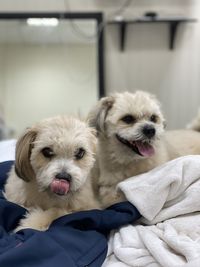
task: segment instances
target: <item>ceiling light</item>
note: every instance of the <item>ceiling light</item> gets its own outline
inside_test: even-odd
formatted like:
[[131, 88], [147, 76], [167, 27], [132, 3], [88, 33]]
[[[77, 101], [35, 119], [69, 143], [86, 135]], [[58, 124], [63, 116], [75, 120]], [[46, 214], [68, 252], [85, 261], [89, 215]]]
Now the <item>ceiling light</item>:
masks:
[[27, 20], [27, 24], [30, 26], [50, 26], [54, 27], [58, 25], [59, 24], [59, 20], [56, 18], [28, 18]]
[[119, 15], [116, 15], [114, 18], [115, 21], [120, 22], [124, 20], [123, 16]]

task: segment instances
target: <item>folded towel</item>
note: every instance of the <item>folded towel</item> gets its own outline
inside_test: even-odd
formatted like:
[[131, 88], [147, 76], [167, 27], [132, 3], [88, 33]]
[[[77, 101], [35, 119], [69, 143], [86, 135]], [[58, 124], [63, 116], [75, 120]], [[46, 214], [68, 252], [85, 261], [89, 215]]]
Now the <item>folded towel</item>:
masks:
[[139, 211], [144, 218], [138, 224], [123, 227], [111, 235], [109, 243], [109, 254], [103, 266], [115, 267], [130, 266], [140, 267], [145, 266], [152, 267], [165, 266], [163, 267], [186, 266], [200, 266], [200, 253], [200, 156], [186, 156], [174, 160], [163, 165], [147, 173], [130, 178], [120, 183], [117, 187], [124, 192], [126, 197]]

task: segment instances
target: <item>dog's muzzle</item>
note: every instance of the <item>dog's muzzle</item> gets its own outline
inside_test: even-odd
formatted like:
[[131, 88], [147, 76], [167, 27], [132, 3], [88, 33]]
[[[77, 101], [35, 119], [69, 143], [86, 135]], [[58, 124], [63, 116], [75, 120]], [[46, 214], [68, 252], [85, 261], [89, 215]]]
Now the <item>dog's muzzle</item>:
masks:
[[118, 141], [124, 145], [125, 145], [135, 152], [137, 154], [143, 157], [148, 157], [152, 156], [155, 152], [153, 146], [148, 143], [150, 142], [146, 142], [143, 140], [136, 140], [138, 141], [133, 140], [129, 140], [124, 138], [117, 134], [116, 133], [116, 137]]
[[53, 180], [50, 185], [50, 188], [52, 192], [58, 195], [65, 195], [69, 192], [70, 188], [70, 183], [72, 178], [71, 175], [65, 172], [61, 172], [61, 173], [56, 174], [55, 178]]

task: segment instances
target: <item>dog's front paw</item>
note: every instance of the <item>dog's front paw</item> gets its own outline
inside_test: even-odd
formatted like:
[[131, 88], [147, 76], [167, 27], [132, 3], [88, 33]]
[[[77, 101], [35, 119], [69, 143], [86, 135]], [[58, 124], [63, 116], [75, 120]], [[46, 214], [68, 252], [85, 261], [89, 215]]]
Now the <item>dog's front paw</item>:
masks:
[[19, 231], [19, 230], [31, 228], [32, 229], [42, 231], [46, 231], [49, 227], [50, 225], [53, 221], [61, 216], [66, 215], [67, 213], [65, 210], [53, 208], [46, 210], [45, 211], [41, 209], [37, 208], [38, 209], [35, 209], [26, 214], [26, 218], [20, 220], [19, 225], [15, 230], [15, 232]]
[[28, 213], [27, 213], [25, 218], [20, 220], [19, 225], [15, 230], [15, 232], [16, 232], [23, 229], [31, 229], [43, 231], [47, 230], [51, 222], [51, 221], [49, 218], [49, 216], [47, 216], [46, 211], [44, 211], [40, 209], [35, 209]]
[[21, 230], [28, 229], [32, 229], [42, 231], [46, 231], [48, 228], [48, 226], [42, 225], [44, 226], [40, 225], [35, 225], [37, 224], [32, 225], [27, 222], [26, 223], [26, 219], [22, 219], [21, 221], [20, 219], [20, 224], [16, 229], [15, 227], [14, 233], [16, 233]]
[[22, 226], [17, 226], [19, 227], [15, 228], [13, 232], [16, 233], [21, 230], [26, 229]]

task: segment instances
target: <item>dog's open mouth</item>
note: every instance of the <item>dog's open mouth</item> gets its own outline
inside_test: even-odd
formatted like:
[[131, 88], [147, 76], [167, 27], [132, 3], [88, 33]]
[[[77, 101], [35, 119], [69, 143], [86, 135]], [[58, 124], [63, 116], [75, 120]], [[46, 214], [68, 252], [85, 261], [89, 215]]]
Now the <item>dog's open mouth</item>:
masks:
[[147, 142], [142, 141], [138, 140], [137, 141], [133, 140], [130, 140], [132, 141], [123, 138], [117, 134], [116, 133], [116, 138], [123, 144], [130, 148], [131, 149], [137, 154], [144, 157], [148, 157], [153, 155], [155, 151], [154, 150], [153, 146], [151, 145]]
[[58, 195], [65, 195], [69, 192], [70, 188], [70, 182], [64, 179], [60, 179], [54, 178], [50, 185], [50, 188], [52, 192], [57, 194]]

